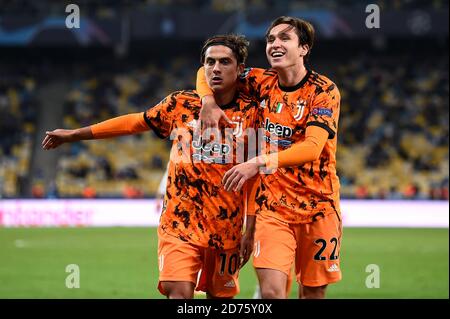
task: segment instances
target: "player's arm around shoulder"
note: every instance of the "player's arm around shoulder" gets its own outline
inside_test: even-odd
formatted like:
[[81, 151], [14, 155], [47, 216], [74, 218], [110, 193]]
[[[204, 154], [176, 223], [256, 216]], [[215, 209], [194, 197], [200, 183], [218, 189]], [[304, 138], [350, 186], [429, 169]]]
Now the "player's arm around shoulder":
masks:
[[[213, 96], [213, 92], [208, 86], [203, 66], [197, 71], [196, 89], [201, 99], [202, 107], [200, 114], [200, 118], [203, 128], [216, 128], [223, 124], [226, 126], [232, 126], [232, 121], [227, 117], [225, 113], [217, 104]], [[258, 68], [247, 67], [239, 76], [238, 91], [253, 98], [258, 99], [259, 86], [266, 70]]]
[[202, 107], [200, 113], [200, 118], [202, 129], [214, 128], [218, 128], [221, 122], [227, 126], [231, 126], [232, 122], [226, 115], [224, 111], [218, 106], [214, 98], [213, 93], [207, 82], [205, 73], [205, 69], [203, 66], [198, 69], [197, 73], [196, 84], [196, 90], [201, 100]]

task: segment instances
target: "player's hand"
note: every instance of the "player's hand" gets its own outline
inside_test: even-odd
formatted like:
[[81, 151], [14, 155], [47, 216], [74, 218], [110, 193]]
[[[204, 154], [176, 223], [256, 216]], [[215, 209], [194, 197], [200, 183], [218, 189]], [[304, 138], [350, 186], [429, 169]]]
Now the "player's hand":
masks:
[[74, 130], [58, 129], [57, 129], [53, 131], [47, 131], [44, 140], [42, 141], [42, 145], [43, 149], [47, 150], [56, 148], [62, 144], [65, 143], [74, 141]]
[[243, 235], [240, 245], [240, 257], [239, 268], [242, 268], [248, 261], [251, 255], [253, 250], [254, 240], [254, 232], [250, 232], [246, 231]]
[[260, 162], [255, 158], [251, 160], [237, 165], [232, 168], [226, 172], [223, 178], [222, 182], [226, 191], [232, 191], [232, 190], [236, 192], [240, 191], [243, 186], [245, 182], [257, 174], [259, 170]]
[[208, 129], [218, 129], [222, 125], [229, 127], [233, 125], [232, 121], [227, 117], [225, 113], [216, 103], [213, 96], [206, 96], [202, 99], [203, 105], [200, 112], [200, 119], [202, 131]]

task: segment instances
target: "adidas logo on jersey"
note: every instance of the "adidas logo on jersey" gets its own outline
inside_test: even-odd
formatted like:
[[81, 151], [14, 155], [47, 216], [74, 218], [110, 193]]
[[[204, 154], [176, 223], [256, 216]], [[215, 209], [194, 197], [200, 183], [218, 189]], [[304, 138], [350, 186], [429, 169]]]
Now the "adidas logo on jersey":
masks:
[[231, 288], [237, 287], [236, 286], [234, 280], [232, 280], [228, 281], [227, 283], [225, 283], [224, 287]]
[[266, 108], [266, 100], [264, 100], [260, 103], [260, 107], [262, 108]]
[[339, 267], [335, 264], [333, 264], [328, 268], [328, 272], [335, 272], [339, 271]]

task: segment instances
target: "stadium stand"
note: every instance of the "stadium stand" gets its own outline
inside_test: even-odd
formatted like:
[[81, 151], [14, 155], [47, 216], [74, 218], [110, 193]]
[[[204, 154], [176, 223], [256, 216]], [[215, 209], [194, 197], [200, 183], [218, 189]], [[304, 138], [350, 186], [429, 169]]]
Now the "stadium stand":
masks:
[[[343, 190], [342, 194], [346, 197], [389, 198], [396, 198], [400, 195], [405, 198], [423, 198], [434, 197], [439, 191], [442, 198], [448, 198], [448, 104], [448, 58], [441, 55], [428, 60], [412, 59], [405, 56], [371, 59], [365, 57], [353, 58], [350, 63], [337, 67], [335, 81], [340, 85], [343, 103], [341, 111], [339, 156], [338, 165]], [[366, 194], [361, 193], [362, 189], [366, 189]]]
[[19, 197], [23, 192], [24, 184], [29, 173], [33, 136], [35, 133], [36, 113], [35, 111], [37, 102], [36, 98], [37, 82], [35, 78], [22, 69], [14, 69], [2, 64], [2, 73], [0, 76], [0, 188], [0, 197]]

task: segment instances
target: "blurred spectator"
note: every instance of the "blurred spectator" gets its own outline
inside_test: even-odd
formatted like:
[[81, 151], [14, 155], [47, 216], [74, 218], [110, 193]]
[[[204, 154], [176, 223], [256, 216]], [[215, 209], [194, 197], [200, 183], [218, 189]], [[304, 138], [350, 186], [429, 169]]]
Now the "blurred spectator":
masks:
[[449, 200], [449, 189], [448, 185], [441, 187], [441, 197], [439, 199], [445, 200]]
[[126, 167], [118, 171], [116, 178], [120, 179], [135, 180], [139, 178], [138, 175], [133, 167]]
[[47, 188], [46, 197], [46, 198], [51, 199], [55, 199], [59, 198], [59, 195], [57, 187], [55, 182], [52, 181]]
[[164, 169], [163, 165], [163, 161], [160, 155], [157, 154], [152, 157], [152, 167], [156, 169]]
[[369, 197], [369, 193], [367, 187], [364, 185], [360, 185], [358, 186], [357, 186], [355, 194], [357, 199], [368, 199]]
[[84, 199], [91, 199], [96, 197], [96, 191], [94, 187], [90, 186], [86, 186], [83, 190], [82, 194]]
[[413, 184], [408, 184], [403, 193], [404, 198], [409, 199], [415, 199], [418, 197], [419, 193], [419, 189], [417, 185]]
[[111, 166], [108, 160], [104, 157], [100, 157], [97, 161], [97, 165], [99, 169], [103, 174], [105, 178], [105, 179], [110, 180], [113, 178], [113, 174]]
[[402, 199], [402, 194], [397, 190], [396, 186], [391, 186], [390, 191], [389, 191], [387, 199], [395, 200]]
[[32, 189], [32, 197], [35, 198], [44, 198], [45, 194], [45, 190], [43, 184], [40, 182], [33, 184]]
[[143, 192], [139, 189], [136, 187], [130, 185], [126, 185], [124, 188], [123, 195], [124, 198], [131, 199], [142, 198], [143, 196]]

